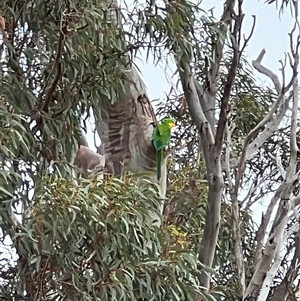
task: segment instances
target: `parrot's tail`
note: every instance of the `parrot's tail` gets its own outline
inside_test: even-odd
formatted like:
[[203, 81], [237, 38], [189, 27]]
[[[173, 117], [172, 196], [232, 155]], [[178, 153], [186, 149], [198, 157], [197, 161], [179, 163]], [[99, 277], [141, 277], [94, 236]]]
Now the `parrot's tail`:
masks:
[[163, 150], [162, 149], [156, 152], [156, 160], [157, 176], [157, 180], [159, 181], [161, 177], [161, 173], [162, 161]]

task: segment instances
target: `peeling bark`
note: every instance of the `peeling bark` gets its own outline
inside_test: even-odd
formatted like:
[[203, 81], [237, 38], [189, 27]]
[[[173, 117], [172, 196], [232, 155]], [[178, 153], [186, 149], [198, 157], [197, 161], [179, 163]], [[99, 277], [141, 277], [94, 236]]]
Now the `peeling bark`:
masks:
[[[96, 128], [102, 142], [105, 155], [106, 165], [110, 172], [116, 175], [120, 175], [124, 170], [128, 170], [134, 173], [141, 172], [148, 172], [154, 176], [155, 168], [155, 152], [151, 140], [154, 126], [157, 120], [147, 94], [145, 85], [141, 79], [135, 67], [129, 63], [126, 70], [127, 78], [124, 82], [125, 93], [120, 94], [118, 100], [112, 105], [110, 99], [103, 97], [99, 100], [100, 106], [94, 108], [96, 124]], [[111, 1], [107, 0], [106, 5], [110, 12], [110, 21], [115, 23], [117, 26], [122, 27], [118, 13], [118, 4], [116, 0]]]
[[148, 171], [153, 172], [155, 167], [155, 152], [151, 142], [154, 125], [156, 118], [152, 107], [147, 96], [144, 92], [146, 87], [141, 83], [140, 88], [135, 90], [130, 89], [124, 98], [108, 108], [108, 114], [102, 111], [101, 121], [98, 118], [96, 127], [100, 136], [103, 146], [108, 167], [111, 172], [117, 175], [121, 174], [124, 168], [136, 173], [137, 172]]
[[[101, 140], [104, 152], [106, 165], [106, 169], [114, 175], [120, 175], [127, 171], [146, 174], [149, 179], [156, 183], [156, 161], [155, 151], [152, 145], [152, 133], [157, 121], [154, 111], [147, 94], [145, 85], [134, 66], [128, 62], [126, 69], [127, 79], [123, 82], [125, 89], [125, 93], [120, 94], [117, 101], [111, 105], [111, 100], [103, 96], [99, 101], [99, 107], [94, 107], [94, 112], [96, 128]], [[111, 21], [121, 27], [118, 16], [118, 2], [114, 0], [105, 2], [110, 11]], [[166, 160], [164, 160], [162, 168], [162, 176], [160, 182], [160, 190], [162, 197], [166, 194], [167, 177]], [[157, 214], [153, 213], [153, 220], [160, 220]], [[163, 203], [162, 201], [160, 210], [161, 214], [163, 210]]]

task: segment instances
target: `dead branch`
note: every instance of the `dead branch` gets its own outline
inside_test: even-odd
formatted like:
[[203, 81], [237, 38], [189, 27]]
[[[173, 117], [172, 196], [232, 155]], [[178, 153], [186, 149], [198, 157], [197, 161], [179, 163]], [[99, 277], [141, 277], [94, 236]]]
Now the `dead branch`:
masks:
[[[254, 139], [261, 129], [263, 129], [267, 123], [273, 119], [274, 114], [278, 108], [282, 103], [284, 99], [282, 92], [281, 85], [278, 78], [272, 71], [261, 65], [261, 62], [266, 51], [263, 49], [257, 59], [253, 61], [253, 65], [258, 71], [267, 76], [273, 81], [276, 90], [278, 94], [278, 98], [271, 108], [271, 109], [265, 118], [253, 129], [249, 133], [245, 139], [243, 148], [240, 160], [238, 166], [238, 168], [235, 185], [235, 194], [237, 194], [240, 183], [244, 169], [247, 159], [248, 153], [254, 154], [255, 150], [249, 151], [248, 147], [253, 139]], [[277, 127], [271, 127], [273, 128], [268, 127], [268, 133], [260, 134], [260, 138], [263, 138], [259, 145], [256, 140], [255, 142], [256, 149], [263, 144], [266, 140]], [[278, 120], [278, 118], [275, 119]]]
[[255, 61], [252, 62], [253, 67], [259, 72], [263, 74], [271, 79], [274, 85], [278, 95], [281, 94], [281, 90], [282, 90], [280, 82], [278, 76], [269, 69], [265, 67], [261, 64], [263, 58], [267, 50], [263, 49]]
[[[284, 242], [292, 232], [298, 230], [299, 226], [298, 223], [293, 226], [290, 231], [285, 234], [284, 232], [288, 222], [288, 214], [290, 211], [291, 206], [290, 197], [293, 189], [293, 185], [296, 168], [297, 152], [298, 150], [296, 142], [297, 124], [298, 100], [298, 81], [296, 76], [299, 62], [298, 53], [291, 50], [294, 58], [293, 71], [293, 75], [291, 80], [293, 84], [293, 108], [292, 113], [290, 143], [291, 154], [289, 163], [286, 171], [286, 175], [282, 184], [275, 194], [276, 198], [274, 200], [281, 198], [280, 202], [265, 248], [264, 253], [260, 256], [260, 251], [258, 248], [256, 254], [260, 257], [255, 268], [255, 270], [251, 280], [247, 288], [245, 296], [258, 297], [256, 300], [260, 301], [264, 301], [267, 299], [272, 281], [281, 264], [280, 251]], [[267, 224], [262, 221], [260, 237], [260, 248], [261, 249], [261, 242], [264, 238]], [[276, 88], [277, 85], [277, 92], [279, 88], [277, 80], [273, 75], [273, 81]], [[283, 97], [287, 89], [283, 88], [280, 93]], [[258, 66], [262, 72], [267, 72], [266, 68], [261, 68], [259, 64]], [[274, 208], [274, 203], [270, 202], [269, 208]], [[272, 73], [267, 73], [271, 76], [272, 76]], [[298, 46], [296, 48], [298, 52]]]

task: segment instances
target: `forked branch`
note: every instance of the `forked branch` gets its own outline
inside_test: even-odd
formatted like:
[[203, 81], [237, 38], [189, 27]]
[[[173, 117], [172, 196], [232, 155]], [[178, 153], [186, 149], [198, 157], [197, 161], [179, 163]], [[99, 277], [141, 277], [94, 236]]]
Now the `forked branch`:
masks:
[[[255, 69], [261, 73], [269, 77], [272, 81], [278, 94], [278, 98], [272, 106], [266, 117], [253, 128], [245, 138], [242, 152], [238, 167], [235, 184], [235, 194], [237, 195], [242, 176], [244, 170], [245, 164], [248, 158], [249, 149], [249, 145], [262, 129], [264, 131], [259, 135], [259, 139], [263, 138], [262, 141], [256, 141], [251, 145], [256, 145], [256, 150], [250, 150], [252, 155], [270, 136], [276, 129], [275, 127], [267, 127], [267, 130], [265, 127], [268, 122], [272, 121], [274, 117], [274, 113], [278, 110], [279, 106], [283, 104], [284, 98], [280, 82], [277, 76], [273, 72], [262, 65], [261, 62], [266, 52], [265, 49], [263, 49], [256, 60], [252, 63]], [[280, 122], [283, 117], [283, 114], [279, 115], [279, 112], [275, 121]]]
[[[278, 94], [278, 98], [267, 116], [262, 122], [264, 129], [260, 135], [264, 134], [271, 129], [266, 126], [274, 120], [278, 122], [281, 120], [276, 113], [276, 107], [278, 108], [280, 104], [286, 109], [289, 98], [284, 99], [285, 94], [292, 83], [293, 89], [292, 97], [293, 101], [291, 121], [290, 148], [290, 158], [283, 182], [275, 194], [269, 205], [268, 209], [263, 217], [261, 225], [257, 233], [257, 237], [259, 244], [256, 254], [256, 259], [257, 263], [253, 275], [245, 293], [244, 300], [250, 300], [263, 301], [267, 300], [269, 293], [271, 284], [281, 264], [280, 252], [284, 243], [289, 235], [298, 230], [299, 226], [298, 223], [293, 225], [288, 233], [284, 233], [288, 222], [288, 214], [291, 208], [291, 204], [295, 206], [295, 198], [292, 203], [290, 199], [293, 188], [294, 178], [295, 180], [297, 154], [298, 150], [296, 142], [298, 102], [298, 81], [297, 76], [299, 60], [298, 51], [298, 42], [295, 51], [292, 47], [291, 51], [293, 58], [293, 62], [291, 65], [293, 70], [293, 74], [289, 84], [285, 87], [281, 88], [278, 78], [273, 72], [262, 66], [260, 62], [263, 55], [259, 57], [255, 65], [258, 71], [270, 77], [273, 82]], [[262, 244], [266, 234], [266, 230], [269, 223], [270, 217], [276, 203], [280, 198], [280, 202], [263, 254], [262, 251]], [[282, 69], [284, 80], [284, 65]], [[269, 115], [272, 111], [275, 117]], [[256, 143], [257, 138], [250, 144]], [[282, 111], [280, 116], [283, 116]]]

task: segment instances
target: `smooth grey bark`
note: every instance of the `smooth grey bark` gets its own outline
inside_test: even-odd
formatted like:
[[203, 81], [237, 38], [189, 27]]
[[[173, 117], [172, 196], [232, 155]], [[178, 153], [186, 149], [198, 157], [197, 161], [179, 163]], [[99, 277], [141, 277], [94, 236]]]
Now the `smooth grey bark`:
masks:
[[[298, 84], [298, 79], [297, 79], [299, 60], [298, 50], [300, 43], [298, 42], [295, 50], [291, 47], [292, 56], [291, 65], [293, 73], [290, 81], [286, 86], [282, 88], [278, 78], [272, 71], [261, 65], [261, 61], [265, 53], [263, 50], [257, 60], [253, 62], [253, 66], [260, 72], [269, 77], [273, 82], [278, 95], [277, 101], [274, 103], [266, 117], [251, 131], [246, 139], [250, 141], [249, 135], [253, 141], [250, 144], [245, 142], [243, 151], [244, 157], [242, 156], [240, 160], [237, 182], [241, 180], [242, 166], [245, 162], [245, 155], [251, 146], [260, 147], [272, 133], [276, 130], [288, 107], [290, 98], [285, 95], [292, 86], [293, 88], [292, 99], [293, 101], [291, 121], [290, 148], [290, 159], [285, 173], [282, 175], [284, 179], [271, 201], [267, 211], [263, 217], [262, 224], [257, 233], [258, 243], [258, 248], [256, 254], [256, 263], [251, 280], [247, 287], [243, 300], [252, 301], [265, 301], [267, 299], [273, 279], [281, 264], [280, 252], [287, 237], [293, 233], [286, 233], [286, 227], [289, 221], [288, 216], [292, 206], [296, 204], [290, 201], [296, 174], [296, 165], [298, 148], [296, 140], [297, 134], [297, 117], [299, 97]], [[280, 199], [276, 215], [263, 252], [262, 251], [262, 242], [266, 234], [266, 228], [275, 204]], [[286, 298], [285, 294], [279, 290], [283, 287], [278, 287], [278, 291], [280, 291], [283, 298]], [[291, 42], [293, 46], [293, 31], [290, 36]], [[259, 135], [258, 130], [263, 129]], [[273, 124], [273, 126], [265, 126], [269, 124]], [[283, 67], [282, 72], [285, 72]], [[277, 167], [280, 171], [280, 166]]]
[[280, 284], [276, 287], [275, 288], [272, 295], [267, 299], [270, 301], [278, 301], [276, 300], [285, 301], [291, 294], [292, 296], [295, 294], [295, 290], [293, 287], [293, 285], [299, 273], [298, 268], [300, 260], [300, 235], [299, 230], [298, 232], [295, 236], [294, 240], [295, 244], [295, 249], [293, 258], [289, 268], [284, 278]]
[[[221, 199], [224, 185], [222, 173], [222, 168], [220, 158], [220, 154], [216, 148], [212, 131], [200, 105], [197, 95], [193, 77], [189, 66], [186, 62], [181, 61], [179, 71], [181, 82], [188, 105], [189, 111], [196, 124], [201, 136], [201, 141], [205, 159], [207, 170], [209, 190], [208, 191], [208, 202], [204, 232], [200, 246], [199, 259], [202, 264], [211, 268], [213, 261], [217, 240], [220, 224]], [[205, 271], [201, 271], [199, 278], [201, 283], [204, 287], [209, 287], [209, 277]]]
[[[232, 14], [236, 1], [234, 0], [226, 0], [224, 6], [224, 10], [220, 22], [220, 29], [221, 33], [218, 40], [214, 45], [213, 49], [215, 57], [208, 72], [205, 86], [201, 86], [195, 79], [192, 72], [189, 59], [184, 54], [181, 57], [175, 56], [177, 67], [190, 114], [197, 127], [199, 133], [207, 171], [208, 186], [209, 186], [204, 234], [200, 243], [199, 260], [203, 265], [199, 266], [199, 279], [202, 286], [209, 288], [210, 284], [210, 278], [207, 272], [205, 272], [202, 266], [212, 267], [219, 231], [220, 223], [221, 200], [223, 191], [224, 183], [222, 172], [221, 153], [227, 119], [227, 110], [230, 92], [235, 76], [239, 56], [236, 45], [234, 57], [223, 93], [221, 104], [221, 110], [218, 121], [218, 125], [215, 124], [215, 115], [217, 86], [217, 82], [221, 60], [223, 55], [223, 49], [227, 32], [232, 24]], [[234, 34], [238, 35], [238, 28], [240, 28], [241, 20], [237, 19], [234, 28]]]

